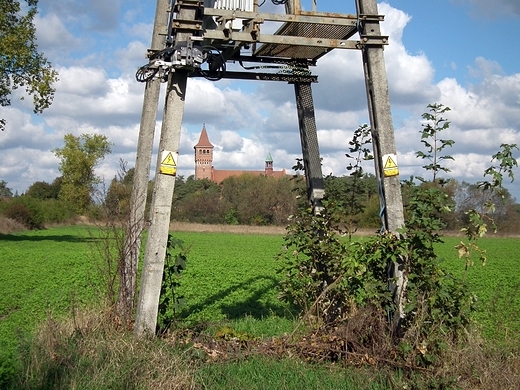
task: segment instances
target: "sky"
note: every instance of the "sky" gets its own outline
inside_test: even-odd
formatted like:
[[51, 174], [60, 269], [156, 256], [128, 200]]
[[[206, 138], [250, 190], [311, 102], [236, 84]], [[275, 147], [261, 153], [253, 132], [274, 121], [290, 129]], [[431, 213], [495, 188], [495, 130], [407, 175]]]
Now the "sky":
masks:
[[[455, 144], [447, 151], [455, 160], [446, 162], [451, 177], [473, 183], [483, 179], [483, 173], [502, 143], [520, 143], [520, 2], [516, 0], [422, 0], [388, 0], [379, 3], [379, 13], [385, 15], [381, 33], [390, 37], [385, 56], [400, 177], [407, 180], [410, 175], [429, 176], [420, 168], [425, 162], [416, 158], [415, 152], [422, 149], [420, 133], [428, 104], [440, 103], [452, 109], [443, 116], [451, 122], [450, 128], [442, 133], [442, 138], [454, 140]], [[64, 134], [105, 134], [113, 144], [112, 151], [95, 171], [109, 182], [117, 173], [120, 159], [127, 161], [129, 169], [134, 165], [143, 99], [144, 85], [135, 80], [135, 70], [147, 62], [145, 54], [150, 45], [156, 2], [152, 0], [39, 0], [39, 13], [35, 19], [38, 46], [59, 73], [53, 105], [39, 115], [32, 114], [31, 99], [19, 100], [22, 91], [15, 91], [11, 107], [0, 107], [0, 117], [7, 120], [6, 130], [0, 133], [0, 180], [5, 180], [14, 192], [23, 193], [35, 181], [52, 182], [59, 174], [59, 161], [51, 150], [63, 146]], [[282, 82], [262, 82], [222, 80], [217, 82], [192, 77], [188, 83], [179, 154], [179, 174], [186, 176], [194, 174], [194, 149], [204, 123], [213, 146], [215, 169], [263, 169], [266, 156], [270, 153], [274, 161], [274, 170], [290, 169], [301, 155], [296, 107], [293, 86]], [[368, 122], [367, 103], [360, 51], [354, 50], [334, 50], [319, 60], [312, 72], [318, 75], [318, 83], [312, 85], [323, 173], [338, 176], [346, 175], [348, 144], [359, 125]], [[355, 1], [317, 0], [317, 11], [355, 14]], [[520, 202], [520, 169], [515, 169], [518, 180], [506, 186]], [[260, 12], [281, 12], [285, 9], [266, 0]], [[155, 140], [158, 144], [164, 97], [160, 98]], [[311, 0], [302, 0], [303, 8], [311, 10]], [[152, 168], [157, 164], [154, 154]]]

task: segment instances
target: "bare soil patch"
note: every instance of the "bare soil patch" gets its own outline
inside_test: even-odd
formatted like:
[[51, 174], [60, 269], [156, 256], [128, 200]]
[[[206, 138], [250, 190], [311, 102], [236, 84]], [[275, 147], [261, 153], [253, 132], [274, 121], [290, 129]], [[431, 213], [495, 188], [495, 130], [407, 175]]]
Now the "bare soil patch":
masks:
[[[248, 234], [271, 234], [282, 235], [286, 233], [286, 226], [264, 226], [242, 225], [209, 224], [205, 224], [185, 222], [178, 222], [174, 221], [170, 223], [170, 231], [202, 232], [220, 232], [225, 233]], [[369, 236], [377, 234], [376, 229], [358, 229], [354, 235], [355, 236]]]
[[272, 234], [281, 235], [285, 233], [285, 226], [262, 226], [242, 225], [206, 224], [182, 222], [174, 221], [170, 223], [170, 231], [202, 232], [218, 232], [225, 233], [248, 234]]

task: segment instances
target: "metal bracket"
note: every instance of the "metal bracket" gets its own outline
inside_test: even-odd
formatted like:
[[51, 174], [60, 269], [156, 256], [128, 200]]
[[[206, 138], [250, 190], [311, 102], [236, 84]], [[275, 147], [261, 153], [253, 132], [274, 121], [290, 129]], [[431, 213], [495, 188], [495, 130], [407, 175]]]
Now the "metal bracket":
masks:
[[358, 20], [366, 21], [371, 22], [380, 22], [384, 21], [385, 16], [383, 15], [373, 15], [365, 14], [361, 14], [359, 15], [358, 16]]
[[264, 20], [260, 18], [253, 18], [255, 19], [244, 20], [243, 22], [244, 26], [243, 31], [246, 33], [250, 34], [251, 36], [254, 40], [258, 40], [259, 38], [261, 26], [264, 22]]
[[204, 2], [199, 0], [177, 0], [175, 5], [174, 8], [174, 12], [179, 12], [179, 7], [204, 8]]
[[173, 31], [174, 30], [181, 30], [185, 31], [188, 30], [201, 31], [202, 29], [202, 21], [200, 20], [188, 20], [174, 19], [172, 26]]
[[357, 48], [360, 49], [367, 46], [381, 46], [388, 45], [389, 43], [389, 37], [387, 36], [377, 36], [361, 35], [361, 40], [357, 42]]
[[204, 56], [202, 52], [199, 48], [193, 46], [193, 40], [189, 40], [186, 42], [178, 42], [175, 48], [175, 50], [172, 56], [172, 63], [174, 68], [178, 68], [192, 70], [200, 67], [204, 60]]

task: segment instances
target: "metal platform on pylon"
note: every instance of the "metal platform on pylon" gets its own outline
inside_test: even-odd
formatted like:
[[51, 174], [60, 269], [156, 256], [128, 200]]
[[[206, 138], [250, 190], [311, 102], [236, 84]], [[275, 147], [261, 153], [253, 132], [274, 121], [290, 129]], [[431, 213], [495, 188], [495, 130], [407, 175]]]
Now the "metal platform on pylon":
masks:
[[[215, 28], [202, 31], [202, 39], [217, 48], [225, 46], [234, 45], [236, 54], [244, 45], [253, 45], [252, 58], [275, 58], [297, 60], [308, 60], [315, 64], [317, 59], [334, 49], [360, 49], [363, 42], [356, 40], [350, 40], [358, 31], [360, 21], [358, 15], [346, 14], [311, 12], [301, 12], [297, 14], [274, 14], [210, 8], [204, 8], [204, 15], [213, 18], [216, 22]], [[279, 29], [273, 34], [262, 34], [260, 28], [265, 22], [280, 23]], [[228, 26], [236, 20], [240, 20], [244, 27], [239, 31], [233, 29]]]
[[[328, 24], [306, 23], [285, 22], [279, 30], [274, 33], [274, 36], [295, 37], [303, 38], [320, 39], [330, 42], [338, 40], [347, 40], [357, 33], [355, 20], [353, 25], [338, 25]], [[253, 56], [280, 57], [298, 59], [309, 59], [316, 60], [333, 49], [330, 47], [310, 46], [304, 45], [267, 43], [259, 47], [253, 54]]]

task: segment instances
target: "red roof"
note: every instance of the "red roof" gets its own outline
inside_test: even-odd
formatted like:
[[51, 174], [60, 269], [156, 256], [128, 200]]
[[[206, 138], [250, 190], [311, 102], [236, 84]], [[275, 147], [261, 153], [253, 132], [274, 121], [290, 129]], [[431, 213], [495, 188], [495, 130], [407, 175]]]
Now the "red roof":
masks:
[[198, 143], [193, 147], [195, 148], [200, 147], [213, 148], [214, 146], [210, 143], [206, 130], [205, 126], [204, 124]]
[[277, 178], [285, 176], [287, 174], [285, 169], [278, 171], [272, 171], [268, 174], [265, 170], [259, 171], [261, 170], [220, 170], [212, 169], [212, 181], [216, 183], [220, 183], [227, 178], [233, 176], [239, 176], [244, 174], [248, 174], [258, 176], [262, 175], [267, 176], [277, 177]]

